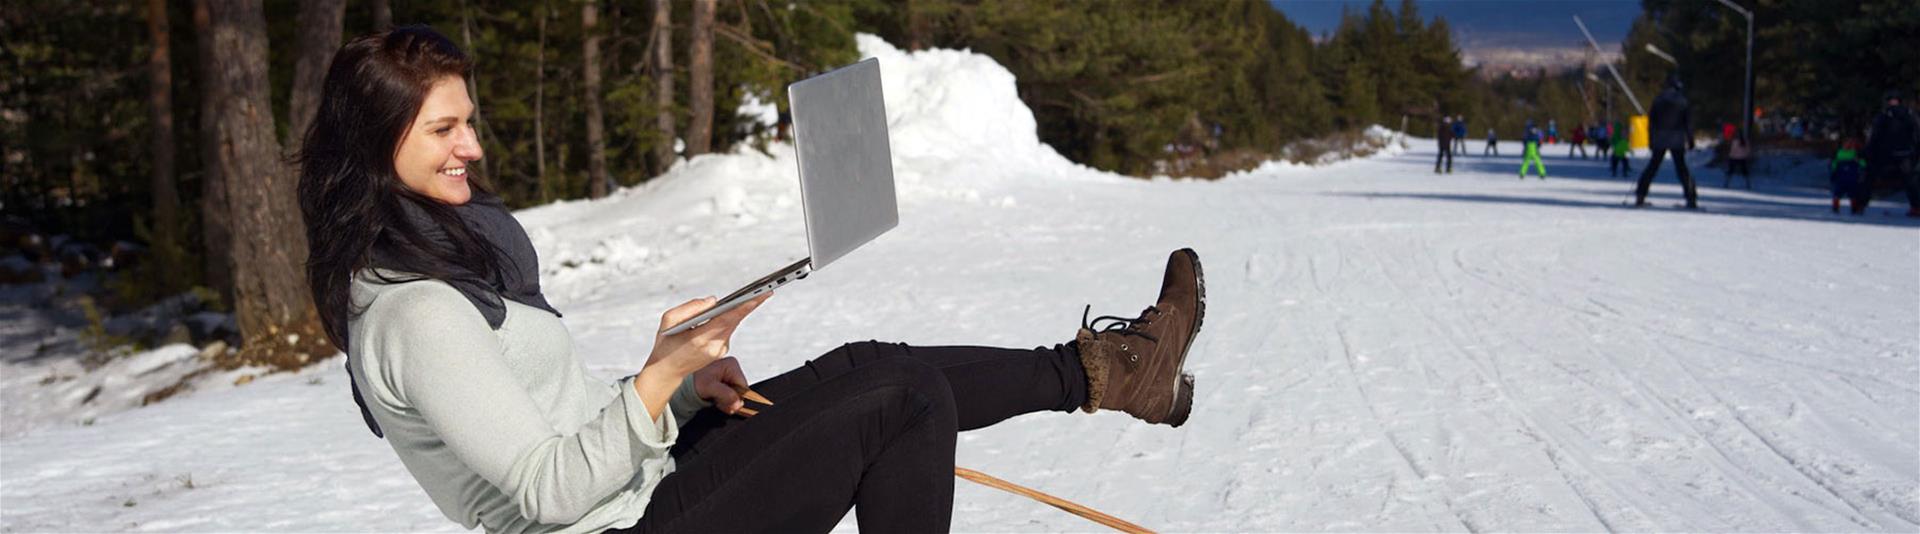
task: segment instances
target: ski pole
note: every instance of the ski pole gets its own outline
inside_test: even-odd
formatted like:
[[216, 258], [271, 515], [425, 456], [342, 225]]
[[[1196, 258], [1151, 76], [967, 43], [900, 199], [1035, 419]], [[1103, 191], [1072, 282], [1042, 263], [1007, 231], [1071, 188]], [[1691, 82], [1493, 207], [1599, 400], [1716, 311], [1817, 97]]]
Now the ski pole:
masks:
[[[956, 466], [954, 470], [955, 476], [969, 481], [1032, 499], [1125, 533], [1132, 534], [1152, 534], [1151, 530], [1082, 505], [1035, 490], [974, 470]], [[762, 395], [749, 389], [743, 388], [738, 392], [746, 399], [767, 406], [772, 406], [773, 402]], [[758, 414], [757, 410], [743, 406], [735, 412], [744, 417], [752, 417]]]

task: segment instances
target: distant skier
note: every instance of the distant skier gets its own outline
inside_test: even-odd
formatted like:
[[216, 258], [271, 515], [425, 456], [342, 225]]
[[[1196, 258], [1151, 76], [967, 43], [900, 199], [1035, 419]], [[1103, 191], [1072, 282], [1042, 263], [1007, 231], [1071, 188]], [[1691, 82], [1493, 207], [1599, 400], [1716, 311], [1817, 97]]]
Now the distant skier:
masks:
[[1496, 130], [1492, 128], [1488, 128], [1486, 138], [1487, 142], [1483, 152], [1483, 157], [1489, 154], [1498, 157], [1497, 140]]
[[1524, 180], [1530, 165], [1536, 167], [1540, 178], [1544, 180], [1547, 176], [1543, 163], [1540, 157], [1539, 151], [1541, 140], [1541, 131], [1529, 120], [1523, 138], [1523, 163], [1519, 172], [1519, 178]]
[[1649, 125], [1652, 130], [1651, 157], [1636, 186], [1635, 207], [1644, 206], [1652, 182], [1664, 157], [1671, 153], [1676, 171], [1682, 185], [1687, 209], [1698, 209], [1696, 188], [1685, 162], [1685, 152], [1691, 145], [1691, 126], [1690, 105], [1682, 93], [1683, 85], [1677, 74], [1669, 74], [1666, 81], [1666, 87], [1655, 100], [1650, 111]]
[[1616, 123], [1614, 127], [1614, 134], [1610, 135], [1611, 147], [1611, 153], [1609, 167], [1611, 176], [1619, 177], [1630, 176], [1631, 172], [1630, 156], [1631, 150], [1630, 141], [1624, 125]]
[[1468, 134], [1467, 124], [1464, 116], [1456, 116], [1453, 125], [1453, 135], [1455, 150], [1458, 152], [1463, 153], [1467, 150], [1465, 140], [1465, 138]]
[[1745, 180], [1746, 188], [1751, 190], [1751, 150], [1744, 136], [1737, 135], [1730, 145], [1725, 173], [1726, 181], [1722, 188], [1730, 188], [1734, 174], [1739, 173]]
[[1435, 174], [1442, 174], [1442, 163], [1444, 160], [1446, 173], [1451, 173], [1456, 126], [1455, 122], [1449, 116], [1442, 116], [1436, 131], [1439, 152], [1436, 159]]
[[1545, 132], [1545, 144], [1554, 144], [1558, 142], [1558, 137], [1557, 120], [1550, 119]]
[[1910, 205], [1907, 216], [1920, 218], [1920, 186], [1913, 172], [1916, 154], [1916, 135], [1920, 135], [1920, 122], [1904, 104], [1903, 94], [1897, 90], [1887, 92], [1884, 98], [1886, 106], [1873, 120], [1865, 148], [1866, 173], [1863, 187], [1857, 187], [1852, 212], [1856, 214], [1863, 213], [1870, 200], [1873, 186], [1878, 182], [1891, 181], [1905, 186]]
[[1588, 138], [1594, 145], [1594, 158], [1599, 159], [1606, 159], [1610, 148], [1609, 137], [1609, 130], [1602, 121], [1588, 128]]
[[1569, 145], [1569, 159], [1572, 159], [1575, 152], [1579, 152], [1581, 159], [1587, 159], [1588, 157], [1585, 145], [1587, 140], [1586, 135], [1586, 129], [1584, 125], [1577, 125], [1573, 130]]
[[[1840, 213], [1841, 198], [1846, 197], [1860, 198], [1855, 192], [1861, 186], [1864, 162], [1858, 156], [1859, 142], [1850, 138], [1844, 142], [1831, 161], [1829, 178], [1832, 196], [1832, 213]], [[1856, 214], [1862, 212], [1864, 208], [1852, 211]], [[1858, 199], [1851, 203], [1858, 206]]]

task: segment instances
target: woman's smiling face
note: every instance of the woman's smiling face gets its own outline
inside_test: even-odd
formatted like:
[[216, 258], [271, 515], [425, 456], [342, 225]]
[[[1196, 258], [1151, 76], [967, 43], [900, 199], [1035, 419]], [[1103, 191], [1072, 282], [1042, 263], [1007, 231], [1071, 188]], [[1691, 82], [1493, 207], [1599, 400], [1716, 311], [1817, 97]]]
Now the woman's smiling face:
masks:
[[462, 205], [471, 199], [471, 189], [468, 182], [469, 163], [481, 159], [482, 151], [471, 123], [474, 107], [461, 77], [449, 76], [436, 81], [402, 139], [395, 156], [395, 171], [407, 188], [449, 205]]

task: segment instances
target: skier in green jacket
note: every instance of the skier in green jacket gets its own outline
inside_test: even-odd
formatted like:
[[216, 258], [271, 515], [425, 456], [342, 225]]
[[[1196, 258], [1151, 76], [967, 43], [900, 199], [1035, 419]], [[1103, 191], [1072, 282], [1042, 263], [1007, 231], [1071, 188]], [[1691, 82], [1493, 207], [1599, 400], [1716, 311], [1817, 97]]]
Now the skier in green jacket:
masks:
[[[1864, 185], [1862, 179], [1867, 162], [1858, 156], [1859, 144], [1855, 139], [1848, 138], [1836, 153], [1830, 164], [1830, 183], [1832, 195], [1832, 212], [1839, 213], [1842, 197], [1857, 197], [1858, 189]], [[1860, 206], [1857, 201], [1851, 205]]]
[[1529, 165], [1535, 166], [1541, 179], [1546, 179], [1546, 172], [1539, 153], [1539, 147], [1541, 140], [1541, 133], [1531, 120], [1529, 121], [1523, 139], [1523, 163], [1519, 173], [1521, 179], [1525, 178]]
[[1631, 147], [1628, 132], [1624, 124], [1616, 122], [1613, 127], [1615, 133], [1610, 137], [1611, 141], [1610, 176], [1630, 176], [1632, 172], [1629, 159]]

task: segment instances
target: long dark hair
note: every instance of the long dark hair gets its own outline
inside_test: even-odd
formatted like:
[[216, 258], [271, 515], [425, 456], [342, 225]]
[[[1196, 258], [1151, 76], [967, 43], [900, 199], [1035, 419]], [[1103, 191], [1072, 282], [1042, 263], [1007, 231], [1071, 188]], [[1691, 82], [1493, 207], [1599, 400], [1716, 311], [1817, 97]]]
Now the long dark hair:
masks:
[[[322, 322], [331, 343], [346, 351], [348, 319], [360, 312], [351, 301], [352, 276], [371, 265], [406, 273], [412, 278], [382, 280], [400, 282], [425, 279], [478, 281], [488, 285], [500, 278], [501, 253], [466, 227], [453, 207], [406, 188], [395, 171], [395, 157], [400, 143], [435, 82], [449, 76], [468, 76], [472, 61], [446, 37], [424, 26], [407, 26], [357, 37], [343, 46], [334, 57], [324, 81], [320, 104], [297, 159], [301, 168], [298, 192], [309, 244], [307, 278]], [[423, 210], [438, 228], [418, 228], [402, 210]], [[488, 194], [477, 177], [469, 178], [476, 198]], [[428, 231], [445, 232], [445, 243], [426, 238]]]

